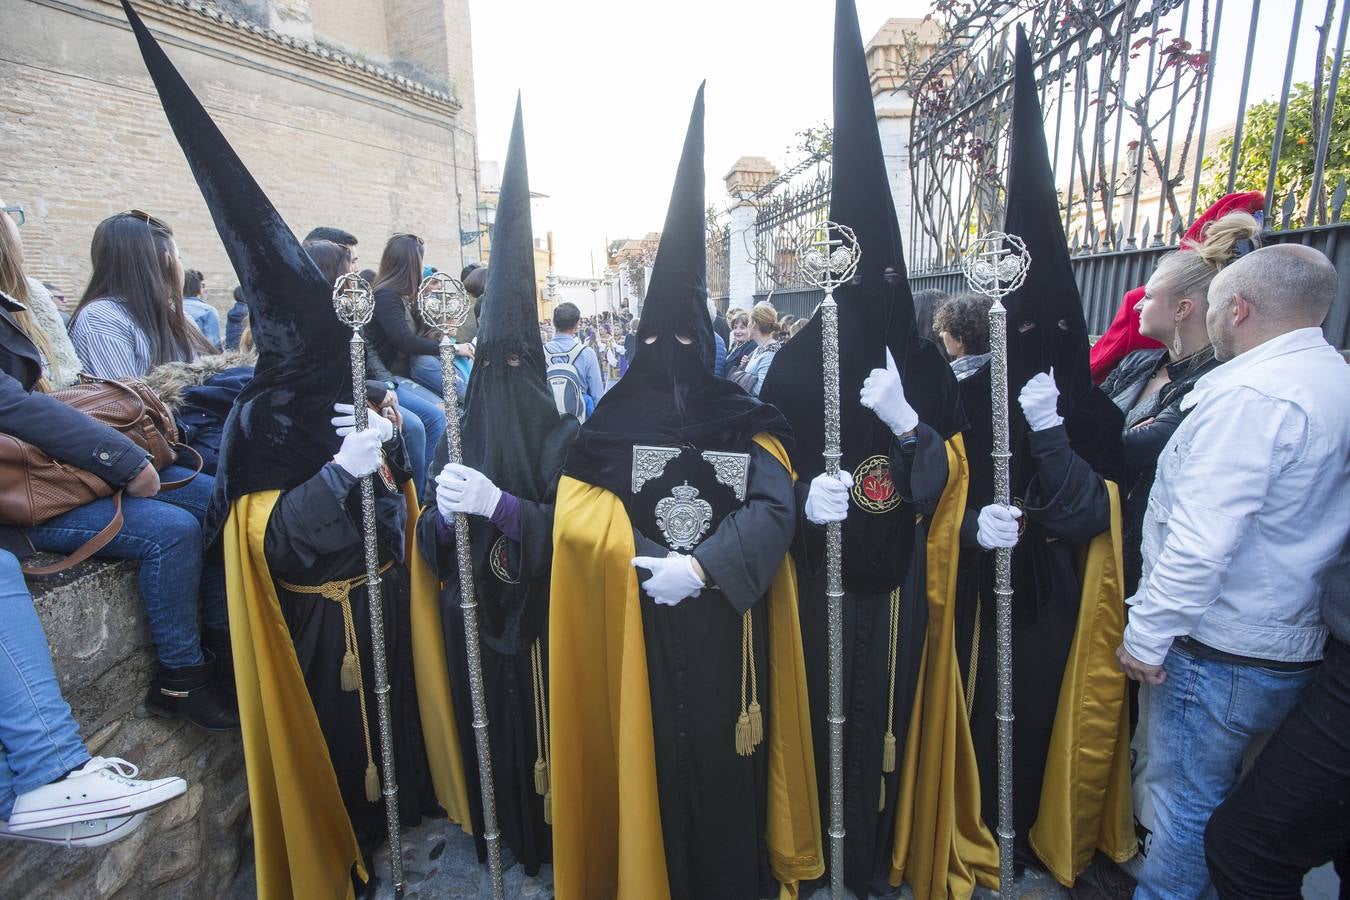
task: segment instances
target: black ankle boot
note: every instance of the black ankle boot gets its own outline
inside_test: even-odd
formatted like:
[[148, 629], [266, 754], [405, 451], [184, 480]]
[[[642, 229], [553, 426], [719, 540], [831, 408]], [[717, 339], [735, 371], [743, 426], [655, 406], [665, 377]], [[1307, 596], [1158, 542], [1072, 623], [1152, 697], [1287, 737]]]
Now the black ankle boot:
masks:
[[233, 696], [236, 692], [232, 649], [229, 629], [203, 628], [201, 642], [204, 654], [208, 651], [215, 657], [215, 680]]
[[214, 657], [209, 650], [203, 650], [207, 660], [201, 665], [176, 668], [161, 667], [146, 696], [144, 703], [146, 709], [152, 714], [167, 718], [180, 718], [211, 733], [237, 730], [240, 726], [237, 710], [233, 698], [213, 679]]

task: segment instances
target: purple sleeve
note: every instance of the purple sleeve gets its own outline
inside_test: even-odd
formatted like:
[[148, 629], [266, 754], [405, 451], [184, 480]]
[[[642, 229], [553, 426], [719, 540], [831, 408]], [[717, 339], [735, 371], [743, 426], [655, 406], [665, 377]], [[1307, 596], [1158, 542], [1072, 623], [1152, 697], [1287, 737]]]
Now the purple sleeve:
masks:
[[506, 491], [502, 491], [498, 504], [491, 518], [492, 523], [510, 540], [519, 542], [521, 538], [521, 508], [519, 499]]
[[[518, 542], [521, 536], [521, 511], [519, 498], [503, 490], [490, 521], [509, 539]], [[436, 516], [436, 536], [439, 543], [446, 546], [453, 546], [455, 542], [454, 527], [452, 522], [447, 522], [438, 510]]]

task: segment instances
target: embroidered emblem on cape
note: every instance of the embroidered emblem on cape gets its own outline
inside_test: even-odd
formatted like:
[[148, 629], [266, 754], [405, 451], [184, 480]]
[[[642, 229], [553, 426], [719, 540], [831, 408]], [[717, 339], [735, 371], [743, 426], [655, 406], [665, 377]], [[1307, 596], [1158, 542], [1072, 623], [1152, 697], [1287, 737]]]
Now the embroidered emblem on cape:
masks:
[[668, 545], [675, 550], [692, 550], [710, 527], [713, 514], [712, 505], [699, 497], [699, 491], [686, 482], [682, 485], [674, 487], [671, 496], [664, 498], [657, 503], [655, 509], [656, 522]]
[[633, 449], [632, 478], [632, 490], [634, 494], [639, 493], [647, 481], [657, 479], [663, 474], [668, 463], [680, 455], [681, 451], [679, 447], [670, 447], [635, 445]]
[[700, 456], [713, 467], [717, 481], [733, 490], [738, 501], [745, 502], [748, 480], [749, 454], [728, 452], [704, 451]]
[[854, 472], [854, 486], [851, 493], [856, 504], [864, 511], [877, 514], [886, 513], [896, 508], [901, 500], [894, 487], [889, 458], [884, 455], [875, 455], [863, 461]]
[[519, 576], [513, 576], [510, 571], [508, 538], [501, 534], [493, 545], [489, 554], [489, 564], [494, 575], [504, 582], [510, 584], [519, 584]]

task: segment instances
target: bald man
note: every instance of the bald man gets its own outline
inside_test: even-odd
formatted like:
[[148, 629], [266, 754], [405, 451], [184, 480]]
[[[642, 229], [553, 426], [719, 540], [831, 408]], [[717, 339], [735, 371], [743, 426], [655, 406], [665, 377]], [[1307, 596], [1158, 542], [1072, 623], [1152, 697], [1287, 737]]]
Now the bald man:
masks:
[[[1235, 786], [1243, 754], [1253, 739], [1274, 730], [1287, 715], [1322, 659], [1329, 631], [1320, 611], [1321, 577], [1342, 550], [1350, 527], [1350, 370], [1319, 329], [1336, 291], [1336, 270], [1322, 253], [1300, 245], [1261, 248], [1227, 267], [1210, 285], [1207, 327], [1222, 365], [1200, 379], [1182, 407], [1193, 409], [1163, 450], [1144, 523], [1143, 574], [1117, 656], [1126, 675], [1150, 685], [1148, 704], [1149, 792], [1157, 814], [1152, 846], [1139, 874], [1135, 900], [1203, 897], [1213, 891], [1204, 853], [1204, 831], [1211, 814]], [[1335, 729], [1344, 741], [1344, 719]]]

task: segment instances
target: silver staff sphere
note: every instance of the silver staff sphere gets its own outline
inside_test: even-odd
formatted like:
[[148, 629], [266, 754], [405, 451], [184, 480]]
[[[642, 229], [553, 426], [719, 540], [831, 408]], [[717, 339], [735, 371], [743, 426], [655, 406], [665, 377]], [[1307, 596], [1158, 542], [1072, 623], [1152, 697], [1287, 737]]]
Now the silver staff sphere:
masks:
[[1031, 257], [1023, 240], [1017, 235], [994, 230], [978, 238], [967, 249], [965, 256], [965, 275], [972, 291], [991, 298], [997, 301], [1018, 289], [1024, 282], [1031, 263]]
[[334, 283], [333, 294], [333, 302], [336, 314], [343, 324], [355, 330], [371, 322], [374, 307], [373, 294], [370, 285], [356, 273], [349, 273], [339, 277]]
[[435, 272], [424, 279], [418, 289], [417, 304], [420, 315], [427, 326], [448, 333], [467, 322], [471, 306], [470, 296], [462, 283], [457, 279], [443, 272]]
[[828, 220], [821, 221], [807, 231], [796, 250], [802, 276], [811, 284], [829, 292], [852, 279], [857, 270], [861, 255], [861, 249], [854, 233], [851, 228]]

